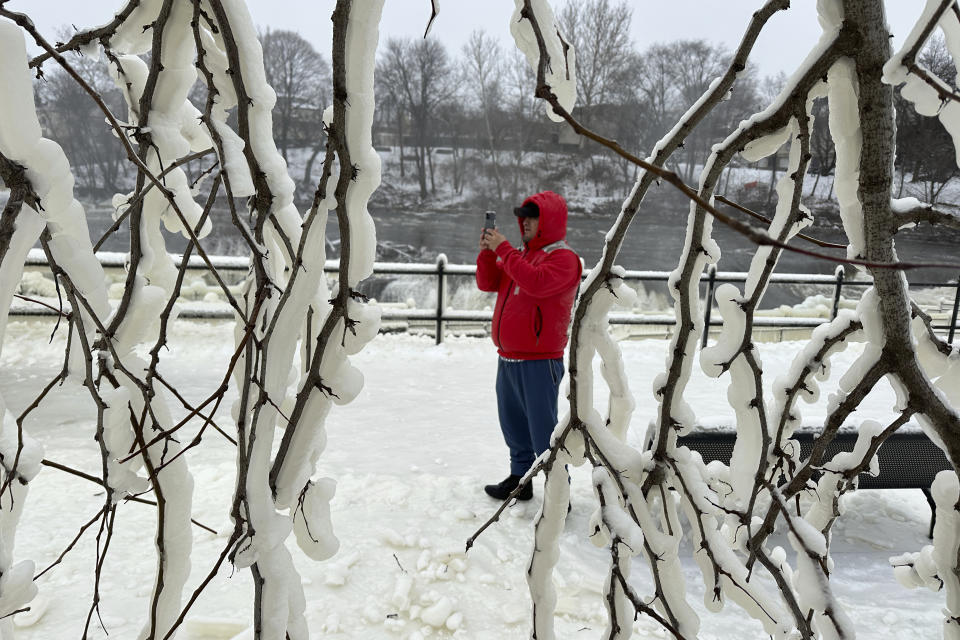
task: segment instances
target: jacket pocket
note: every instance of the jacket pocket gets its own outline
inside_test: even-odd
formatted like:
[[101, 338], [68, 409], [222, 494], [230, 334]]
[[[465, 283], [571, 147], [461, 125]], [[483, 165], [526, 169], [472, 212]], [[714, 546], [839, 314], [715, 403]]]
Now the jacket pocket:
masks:
[[540, 337], [543, 327], [543, 318], [542, 311], [539, 305], [536, 305], [534, 312], [534, 332], [536, 343], [539, 346]]

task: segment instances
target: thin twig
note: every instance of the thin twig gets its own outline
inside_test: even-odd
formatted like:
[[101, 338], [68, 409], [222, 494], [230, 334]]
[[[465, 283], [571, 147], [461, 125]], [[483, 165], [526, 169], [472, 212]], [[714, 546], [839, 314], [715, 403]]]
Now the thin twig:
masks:
[[62, 311], [62, 310], [40, 300], [18, 294], [14, 294], [14, 297], [35, 304], [42, 306], [51, 310], [60, 317], [69, 318], [70, 314]]
[[[752, 217], [765, 223], [769, 226], [773, 222], [769, 218], [721, 195], [716, 195], [715, 200], [732, 207]], [[796, 236], [820, 247], [829, 248], [846, 249], [847, 245], [823, 241], [799, 232]]]
[[[102, 479], [54, 461], [44, 459], [40, 461], [42, 465], [76, 476], [101, 486], [106, 486]], [[123, 498], [127, 501], [148, 505], [157, 506], [157, 502], [133, 496], [126, 496]], [[216, 535], [217, 531], [210, 527], [202, 523], [191, 518], [191, 522], [200, 528]], [[98, 515], [102, 514], [102, 510]]]

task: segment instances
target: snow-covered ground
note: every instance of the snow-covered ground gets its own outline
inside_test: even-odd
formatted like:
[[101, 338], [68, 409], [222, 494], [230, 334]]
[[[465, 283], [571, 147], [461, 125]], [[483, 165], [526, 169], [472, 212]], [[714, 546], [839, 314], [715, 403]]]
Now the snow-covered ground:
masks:
[[[433, 638], [508, 639], [528, 637], [530, 612], [525, 580], [534, 517], [542, 495], [538, 485], [533, 502], [515, 506], [464, 555], [464, 542], [498, 506], [481, 491], [482, 483], [501, 480], [509, 468], [497, 424], [493, 383], [496, 361], [493, 345], [487, 339], [455, 338], [438, 347], [428, 338], [382, 334], [353, 360], [366, 376], [365, 389], [352, 404], [334, 409], [328, 421], [329, 442], [319, 472], [337, 479], [338, 489], [331, 506], [341, 549], [326, 563], [311, 562], [295, 547], [291, 549], [307, 581], [308, 618], [313, 638]], [[862, 491], [849, 496], [834, 538], [835, 588], [864, 639], [930, 639], [940, 637], [942, 594], [905, 590], [896, 583], [887, 558], [927, 545], [928, 508], [920, 491]], [[585, 536], [594, 503], [587, 468], [573, 469], [572, 510], [562, 537], [558, 572], [558, 638], [597, 638], [604, 626], [602, 588], [607, 562], [604, 550], [593, 547]], [[154, 519], [151, 506], [127, 504], [120, 509], [100, 592], [102, 621], [111, 638], [134, 638], [145, 618], [152, 584]], [[17, 541], [17, 558], [34, 558], [39, 569], [52, 562], [102, 503], [98, 487], [47, 467], [32, 484]], [[61, 564], [39, 581], [40, 594], [31, 613], [18, 617], [19, 639], [40, 640], [80, 637], [92, 595], [95, 542], [92, 530]], [[231, 529], [228, 513], [234, 478], [232, 445], [213, 434], [188, 460], [197, 485], [193, 518], [219, 531], [217, 535], [196, 528], [191, 591], [213, 564]], [[58, 389], [26, 423], [27, 431], [43, 443], [48, 459], [96, 473], [99, 466], [93, 435], [93, 407], [82, 388], [68, 386]], [[0, 360], [0, 391], [15, 415], [60, 368], [63, 331], [48, 345], [52, 320], [11, 321]], [[232, 349], [231, 322], [182, 322], [175, 327], [163, 370], [192, 402], [206, 397], [218, 385]], [[180, 638], [209, 640], [250, 633], [252, 588], [250, 573], [225, 567], [194, 608]], [[655, 410], [651, 392], [652, 379], [663, 367], [667, 341], [623, 341], [625, 368], [638, 403], [629, 440], [636, 445]], [[694, 372], [689, 398], [704, 426], [730, 424], [733, 412], [725, 403], [725, 383]], [[732, 604], [719, 614], [708, 614], [697, 596], [704, 639], [761, 638], [763, 631]], [[859, 350], [856, 344], [835, 357], [834, 374], [816, 406], [801, 405], [807, 425], [822, 419], [830, 389]], [[800, 343], [758, 344], [767, 372], [784, 371]], [[892, 389], [882, 384], [853, 418], [887, 418], [894, 400]], [[649, 619], [636, 622], [638, 639], [666, 637]], [[632, 575], [640, 593], [650, 593], [646, 568], [638, 562]], [[217, 420], [227, 427], [233, 395], [219, 408]], [[696, 566], [687, 559], [687, 579], [700, 594]], [[95, 616], [90, 638], [106, 638]]]

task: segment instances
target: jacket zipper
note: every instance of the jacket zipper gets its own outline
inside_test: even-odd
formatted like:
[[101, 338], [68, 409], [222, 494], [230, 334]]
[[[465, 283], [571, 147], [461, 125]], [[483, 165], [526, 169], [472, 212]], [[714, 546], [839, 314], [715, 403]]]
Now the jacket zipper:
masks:
[[542, 332], [543, 320], [542, 311], [538, 304], [535, 309], [535, 329], [536, 345], [539, 345], [539, 339]]

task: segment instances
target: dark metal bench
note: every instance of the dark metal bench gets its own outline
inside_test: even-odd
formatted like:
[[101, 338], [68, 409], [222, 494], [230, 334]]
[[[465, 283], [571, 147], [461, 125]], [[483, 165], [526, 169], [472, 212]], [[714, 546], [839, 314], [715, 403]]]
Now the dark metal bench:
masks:
[[[913, 488], [922, 490], [932, 511], [929, 536], [932, 537], [936, 514], [935, 506], [929, 489], [937, 472], [952, 468], [943, 451], [919, 430], [901, 430], [890, 436], [878, 450], [880, 474], [875, 477], [866, 473], [860, 474], [858, 485], [860, 489], [888, 489]], [[717, 460], [729, 465], [736, 436], [736, 432], [725, 430], [702, 430], [679, 438], [678, 443], [698, 452], [706, 463]], [[842, 451], [852, 451], [857, 438], [856, 431], [841, 431], [826, 449], [825, 460]], [[809, 455], [816, 432], [808, 430], [798, 430], [791, 436], [801, 444], [801, 459], [806, 459]]]

